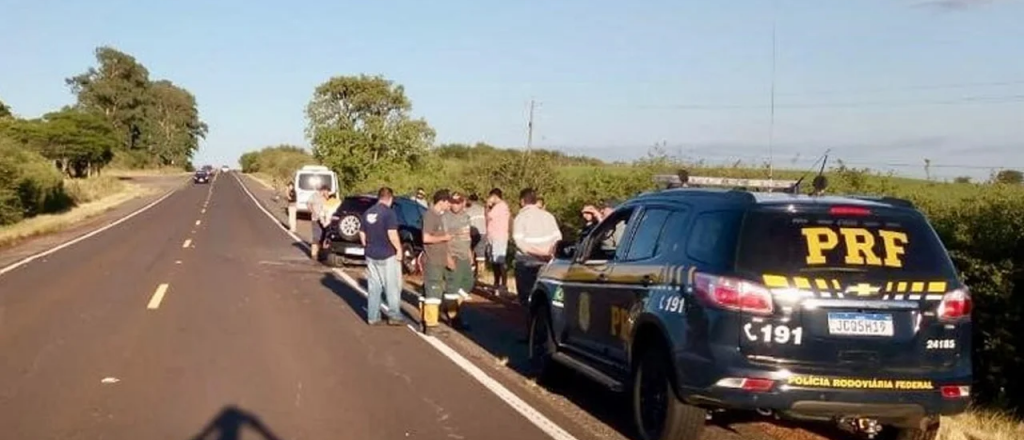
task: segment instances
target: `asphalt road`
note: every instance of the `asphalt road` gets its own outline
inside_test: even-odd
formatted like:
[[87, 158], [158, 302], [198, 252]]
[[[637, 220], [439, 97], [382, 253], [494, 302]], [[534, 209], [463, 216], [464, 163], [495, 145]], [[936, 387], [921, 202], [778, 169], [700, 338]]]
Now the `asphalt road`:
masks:
[[102, 233], [0, 276], [0, 437], [12, 439], [176, 439], [202, 438], [301, 439], [531, 439], [549, 436], [421, 336], [404, 328], [366, 327], [360, 296], [335, 279], [335, 274], [308, 261], [296, 244], [260, 211], [235, 180], [221, 175], [213, 185], [185, 187], [150, 209]]

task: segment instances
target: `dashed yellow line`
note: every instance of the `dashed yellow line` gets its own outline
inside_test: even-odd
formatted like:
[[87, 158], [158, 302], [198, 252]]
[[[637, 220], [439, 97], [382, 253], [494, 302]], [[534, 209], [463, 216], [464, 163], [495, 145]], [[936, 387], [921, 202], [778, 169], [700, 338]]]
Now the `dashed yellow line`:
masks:
[[192, 240], [190, 239], [186, 239], [183, 244], [182, 247], [183, 248], [187, 248], [192, 244]]
[[196, 220], [195, 225], [198, 226], [201, 224], [201, 220]]
[[158, 309], [170, 285], [165, 283], [159, 285], [150, 300], [146, 308], [152, 310]]

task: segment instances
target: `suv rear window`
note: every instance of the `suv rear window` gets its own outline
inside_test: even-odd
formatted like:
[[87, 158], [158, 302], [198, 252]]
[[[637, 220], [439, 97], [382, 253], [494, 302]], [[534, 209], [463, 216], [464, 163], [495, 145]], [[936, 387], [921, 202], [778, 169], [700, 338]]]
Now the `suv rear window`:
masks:
[[738, 271], [755, 276], [766, 274], [792, 275], [805, 274], [831, 274], [846, 279], [891, 280], [925, 278], [955, 279], [955, 271], [942, 244], [923, 216], [890, 210], [877, 210], [873, 212], [859, 212], [862, 208], [831, 207], [813, 212], [790, 212], [777, 209], [748, 211], [741, 228], [736, 267]]
[[377, 202], [377, 199], [372, 197], [358, 196], [350, 196], [343, 199], [342, 204], [338, 207], [338, 212], [353, 213], [363, 213], [371, 207]]
[[312, 191], [323, 185], [332, 185], [332, 175], [319, 173], [303, 173], [299, 175], [298, 184], [298, 189], [303, 190]]

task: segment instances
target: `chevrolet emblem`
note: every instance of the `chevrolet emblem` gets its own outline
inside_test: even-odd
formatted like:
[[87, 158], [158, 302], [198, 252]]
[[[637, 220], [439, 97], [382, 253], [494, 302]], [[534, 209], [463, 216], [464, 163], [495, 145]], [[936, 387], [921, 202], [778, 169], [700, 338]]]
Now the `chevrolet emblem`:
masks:
[[881, 287], [875, 287], [869, 284], [865, 283], [861, 283], [856, 285], [848, 287], [845, 291], [845, 293], [854, 293], [858, 296], [868, 296], [876, 294], [881, 291]]

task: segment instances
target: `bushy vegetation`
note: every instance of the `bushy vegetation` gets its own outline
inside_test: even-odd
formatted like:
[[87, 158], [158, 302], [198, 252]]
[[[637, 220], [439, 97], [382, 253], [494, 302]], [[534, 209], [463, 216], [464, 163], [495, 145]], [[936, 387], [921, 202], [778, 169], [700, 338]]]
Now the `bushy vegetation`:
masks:
[[[636, 162], [608, 164], [592, 158], [572, 157], [555, 151], [502, 149], [483, 144], [425, 147], [434, 134], [423, 120], [410, 121], [406, 113], [412, 108], [402, 89], [379, 77], [336, 77], [318, 88], [307, 111], [309, 136], [316, 160], [333, 168], [343, 178], [342, 192], [364, 192], [387, 184], [403, 194], [421, 186], [427, 189], [448, 188], [484, 194], [493, 187], [502, 188], [513, 199], [521, 187], [537, 188], [563, 226], [565, 236], [572, 237], [579, 227], [581, 205], [604, 199], [625, 199], [654, 188], [653, 175], [687, 168], [692, 175], [727, 177], [766, 178], [766, 166], [737, 163], [729, 167], [711, 167], [701, 163], [678, 163], [657, 150]], [[948, 183], [903, 178], [849, 167], [837, 160], [826, 171], [830, 192], [887, 195], [911, 199], [930, 217], [975, 298], [975, 403], [1024, 413], [1024, 339], [1019, 328], [1024, 316], [1024, 189], [1019, 171], [1006, 170], [995, 175], [987, 183], [973, 183], [966, 177]], [[273, 170], [274, 174], [288, 177], [306, 158], [285, 164], [281, 152], [271, 148], [243, 155], [243, 170], [252, 171]], [[773, 176], [778, 179], [799, 179], [805, 172], [776, 170]]]
[[293, 178], [295, 171], [303, 166], [317, 163], [310, 153], [300, 147], [285, 145], [280, 145], [264, 148], [258, 151], [249, 152], [242, 155], [239, 160], [241, 168], [244, 173], [256, 173], [268, 176], [276, 186], [283, 186]]
[[[125, 169], [174, 167], [182, 170], [191, 168], [191, 160], [208, 128], [200, 119], [195, 99], [188, 91], [165, 80], [151, 80], [147, 69], [133, 57], [110, 47], [99, 47], [95, 52], [97, 66], [64, 81], [76, 97], [76, 103], [34, 119], [18, 118], [7, 105], [0, 101], [0, 225], [7, 225], [39, 214], [59, 212], [106, 195], [102, 191], [117, 191], [125, 187], [115, 180], [98, 177], [102, 170], [112, 165]], [[89, 178], [87, 183], [79, 180]]]

